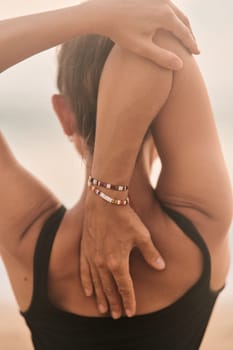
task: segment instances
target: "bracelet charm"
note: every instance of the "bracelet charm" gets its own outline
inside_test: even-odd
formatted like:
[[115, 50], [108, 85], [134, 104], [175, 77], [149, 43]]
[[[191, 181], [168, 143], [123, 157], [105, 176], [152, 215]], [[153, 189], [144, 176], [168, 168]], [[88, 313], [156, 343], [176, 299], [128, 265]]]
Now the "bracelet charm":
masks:
[[93, 185], [95, 186], [102, 187], [107, 189], [121, 192], [128, 191], [128, 186], [126, 185], [113, 185], [109, 183], [106, 183], [102, 181], [96, 179], [91, 176], [89, 176], [88, 183], [89, 186]]
[[90, 189], [98, 196], [107, 202], [114, 205], [121, 206], [127, 206], [129, 203], [129, 197], [128, 197], [124, 200], [116, 199], [111, 197], [107, 195], [103, 192], [101, 191], [96, 187], [92, 185], [89, 185]]

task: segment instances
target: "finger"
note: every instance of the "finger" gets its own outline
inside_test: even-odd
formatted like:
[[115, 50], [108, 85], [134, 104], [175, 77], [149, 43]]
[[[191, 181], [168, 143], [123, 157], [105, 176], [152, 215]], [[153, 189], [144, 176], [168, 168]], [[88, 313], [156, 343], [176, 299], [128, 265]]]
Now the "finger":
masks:
[[121, 299], [114, 280], [110, 273], [105, 269], [100, 269], [99, 272], [100, 277], [104, 292], [108, 301], [111, 311], [112, 316], [115, 320], [116, 319], [120, 318], [122, 315], [122, 310]]
[[142, 254], [146, 262], [154, 268], [158, 270], [164, 270], [166, 266], [164, 260], [161, 256], [159, 252], [156, 248], [153, 242], [149, 233], [149, 232], [141, 236], [140, 236], [136, 242], [138, 248]]
[[198, 48], [197, 44], [193, 37], [192, 33], [190, 30], [176, 14], [172, 9], [168, 18], [164, 16], [164, 20], [162, 23], [162, 29], [168, 30], [176, 36], [183, 44], [186, 47], [193, 53], [197, 53], [198, 54], [200, 52]]
[[189, 19], [188, 18], [172, 1], [169, 1], [169, 4], [172, 9], [174, 12], [178, 17], [190, 30], [192, 33], [192, 31]]
[[120, 266], [115, 265], [114, 269], [112, 269], [113, 275], [114, 278], [124, 306], [125, 312], [128, 317], [132, 317], [136, 312], [136, 300], [134, 288], [132, 279], [130, 275], [129, 268], [129, 262], [127, 259], [124, 263], [122, 262]]
[[108, 310], [108, 306], [106, 298], [104, 293], [103, 290], [100, 278], [97, 271], [94, 266], [91, 266], [91, 271], [92, 279], [94, 287], [96, 297], [97, 301], [97, 305], [100, 312], [101, 313], [103, 314], [107, 312]]
[[193, 37], [197, 44], [197, 41], [192, 29], [191, 24], [187, 16], [174, 4], [171, 1], [169, 2], [171, 7], [175, 13], [184, 24], [188, 27], [191, 32]]
[[137, 45], [132, 45], [132, 51], [138, 55], [142, 56], [148, 59], [149, 59], [158, 65], [164, 68], [172, 70], [178, 70], [182, 68], [183, 67], [183, 63], [181, 59], [176, 55], [170, 51], [167, 50], [160, 47], [154, 43], [152, 39], [147, 41], [144, 39], [137, 43]]
[[93, 286], [91, 277], [90, 268], [88, 262], [85, 257], [81, 254], [80, 259], [80, 272], [81, 282], [83, 289], [85, 293], [88, 297], [92, 296], [93, 292]]

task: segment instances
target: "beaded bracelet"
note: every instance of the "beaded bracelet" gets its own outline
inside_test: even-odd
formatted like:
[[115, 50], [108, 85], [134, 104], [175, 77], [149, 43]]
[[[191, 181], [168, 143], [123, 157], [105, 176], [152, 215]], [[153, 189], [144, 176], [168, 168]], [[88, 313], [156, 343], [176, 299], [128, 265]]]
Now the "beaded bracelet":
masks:
[[121, 206], [127, 206], [129, 203], [129, 197], [128, 197], [124, 200], [116, 199], [111, 197], [107, 195], [103, 192], [101, 191], [96, 187], [92, 185], [88, 187], [98, 196], [107, 202], [114, 205]]
[[114, 185], [107, 183], [104, 182], [96, 179], [91, 176], [89, 176], [88, 183], [89, 186], [93, 185], [96, 186], [102, 187], [107, 189], [111, 189], [112, 190], [121, 192], [126, 191], [128, 190], [128, 186], [124, 185]]

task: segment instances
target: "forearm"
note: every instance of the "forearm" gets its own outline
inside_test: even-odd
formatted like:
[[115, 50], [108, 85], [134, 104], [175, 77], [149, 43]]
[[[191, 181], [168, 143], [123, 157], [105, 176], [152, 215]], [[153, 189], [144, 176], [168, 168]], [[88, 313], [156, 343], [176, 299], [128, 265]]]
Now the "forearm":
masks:
[[89, 5], [87, 2], [79, 5], [62, 9], [31, 15], [0, 21], [0, 72], [5, 70], [23, 60], [33, 55], [69, 40], [78, 35], [83, 35], [91, 33], [97, 33], [101, 26], [93, 9]]
[[96, 140], [92, 172], [93, 176], [104, 181], [116, 184], [128, 184], [132, 175], [136, 160], [139, 151], [144, 137], [150, 125], [167, 99], [171, 87], [172, 77], [172, 72], [164, 70], [145, 59], [139, 57], [115, 45], [107, 60], [102, 75], [99, 87], [97, 118]]

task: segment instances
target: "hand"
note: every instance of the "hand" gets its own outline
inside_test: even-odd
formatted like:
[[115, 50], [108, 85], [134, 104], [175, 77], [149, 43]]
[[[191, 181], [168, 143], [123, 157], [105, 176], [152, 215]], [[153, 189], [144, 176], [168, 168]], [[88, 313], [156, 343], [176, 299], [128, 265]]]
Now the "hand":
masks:
[[81, 246], [81, 259], [80, 263], [81, 269], [81, 277], [82, 285], [87, 296], [91, 296], [95, 290], [96, 299], [100, 313], [107, 313], [109, 304], [113, 318], [119, 318], [124, 311], [128, 317], [133, 316], [136, 311], [136, 303], [134, 289], [129, 269], [129, 259], [131, 251], [135, 246], [139, 249], [147, 263], [157, 270], [161, 270], [165, 268], [165, 264], [159, 253], [152, 242], [151, 236], [147, 229], [133, 210], [129, 206], [125, 207], [117, 207], [103, 201], [92, 193], [88, 193], [87, 198]]
[[177, 70], [183, 67], [182, 60], [173, 53], [165, 50], [159, 47], [153, 43], [153, 38], [159, 28], [169, 31], [180, 40], [183, 44], [191, 53], [198, 54], [200, 53], [191, 28], [188, 18], [169, 0], [91, 0], [90, 4], [97, 8], [95, 13], [100, 17], [99, 22], [97, 26], [101, 28], [102, 32], [101, 34], [109, 37], [121, 46], [139, 55], [147, 58], [153, 61], [159, 65], [165, 68]]

